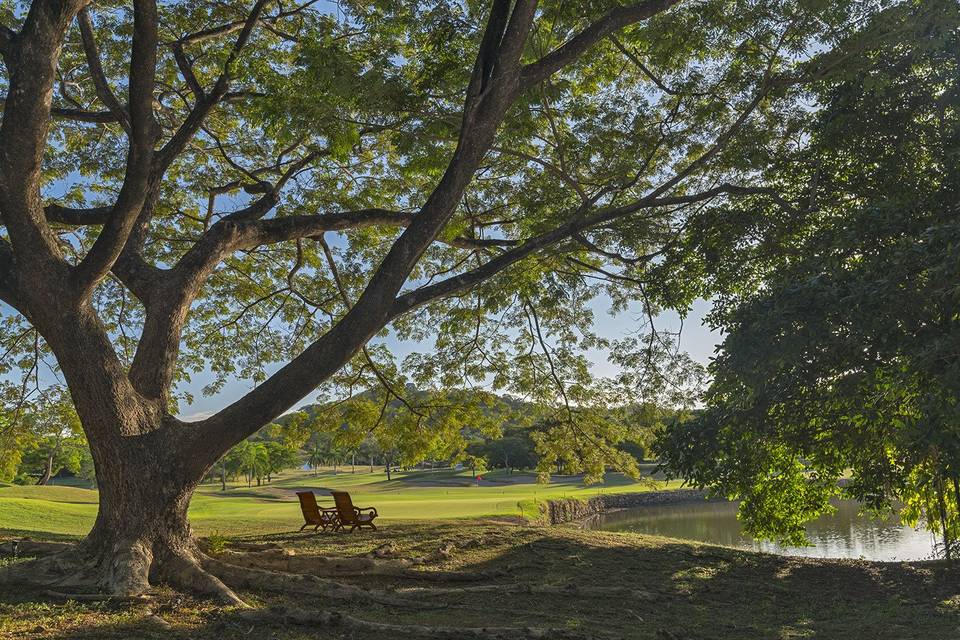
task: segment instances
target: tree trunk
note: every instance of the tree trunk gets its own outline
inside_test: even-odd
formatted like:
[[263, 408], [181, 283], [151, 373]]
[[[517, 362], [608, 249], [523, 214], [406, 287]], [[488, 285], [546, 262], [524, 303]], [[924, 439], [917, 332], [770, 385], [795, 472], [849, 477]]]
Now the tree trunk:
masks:
[[225, 464], [225, 460], [221, 460], [220, 469], [221, 490], [225, 492], [226, 490], [226, 481]]
[[[113, 438], [93, 438], [90, 443], [97, 472], [99, 492], [99, 510], [94, 526], [81, 545], [79, 555], [93, 579], [93, 585], [109, 594], [136, 595], [149, 589], [151, 580], [169, 583], [173, 586], [213, 596], [226, 603], [241, 604], [240, 599], [216, 578], [202, 570], [198, 564], [203, 555], [196, 546], [188, 519], [187, 510], [194, 491], [218, 457], [200, 449], [192, 438], [183, 437], [182, 427], [159, 426], [156, 430], [142, 435]], [[206, 464], [196, 462], [205, 458], [210, 461]]]
[[53, 462], [56, 451], [55, 450], [48, 453], [44, 471], [37, 483], [38, 486], [44, 486], [48, 484], [53, 474]]

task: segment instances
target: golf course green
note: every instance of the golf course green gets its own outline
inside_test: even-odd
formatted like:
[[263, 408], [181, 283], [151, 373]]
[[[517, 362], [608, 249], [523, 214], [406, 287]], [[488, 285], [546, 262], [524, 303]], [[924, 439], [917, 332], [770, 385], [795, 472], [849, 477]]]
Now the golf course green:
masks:
[[[377, 507], [381, 520], [438, 520], [491, 517], [521, 517], [532, 519], [539, 516], [539, 502], [564, 497], [590, 497], [599, 493], [650, 491], [676, 485], [647, 476], [638, 482], [619, 474], [608, 474], [603, 484], [586, 486], [578, 475], [553, 477], [549, 484], [537, 484], [535, 474], [499, 471], [484, 473], [479, 483], [466, 471], [445, 470], [396, 472], [389, 481], [381, 468], [369, 473], [367, 466], [353, 474], [348, 466], [346, 471], [287, 472], [260, 486], [229, 483], [225, 492], [219, 483], [202, 485], [192, 501], [190, 511], [191, 522], [199, 535], [259, 535], [298, 529], [302, 522], [295, 491], [314, 490], [320, 503], [332, 502], [328, 494], [329, 489], [349, 490], [356, 505]], [[96, 516], [98, 495], [96, 490], [80, 486], [0, 486], [0, 530], [23, 535], [46, 535], [81, 536], [89, 530]]]

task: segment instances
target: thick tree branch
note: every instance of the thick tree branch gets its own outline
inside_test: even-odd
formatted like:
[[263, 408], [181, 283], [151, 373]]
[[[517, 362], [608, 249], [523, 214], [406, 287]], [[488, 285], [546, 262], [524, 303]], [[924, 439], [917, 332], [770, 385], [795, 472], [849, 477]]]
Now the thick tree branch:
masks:
[[160, 132], [153, 115], [153, 106], [158, 44], [158, 18], [156, 0], [134, 0], [134, 30], [129, 75], [129, 113], [130, 125], [129, 144], [124, 181], [109, 218], [88, 253], [77, 266], [74, 274], [81, 296], [86, 296], [101, 279], [106, 276], [123, 250], [134, 224], [146, 201], [150, 184], [154, 143]]
[[56, 238], [47, 224], [40, 200], [41, 164], [47, 138], [53, 84], [56, 78], [60, 47], [68, 27], [83, 4], [80, 0], [37, 0], [31, 4], [20, 35], [16, 37], [15, 62], [10, 70], [9, 90], [4, 105], [3, 119], [0, 130], [0, 212], [12, 244], [27, 272], [53, 274], [66, 268]]
[[492, 76], [497, 62], [499, 48], [510, 13], [511, 0], [494, 0], [477, 56], [472, 78], [468, 90], [468, 96], [474, 96], [480, 94], [484, 89]]
[[116, 97], [110, 87], [102, 66], [98, 47], [96, 43], [93, 23], [88, 10], [84, 8], [78, 14], [77, 18], [89, 71], [98, 97], [128, 134], [131, 132], [130, 118], [126, 110]]
[[[62, 107], [51, 107], [50, 112], [51, 117], [58, 120], [67, 120], [79, 122], [84, 122], [96, 124], [104, 124], [118, 122], [117, 116], [113, 113], [109, 111], [93, 111], [85, 109]], [[6, 111], [6, 99], [0, 99], [0, 110]]]
[[15, 52], [17, 36], [16, 32], [5, 25], [0, 25], [0, 54], [7, 68], [8, 73], [12, 71], [16, 58]]
[[86, 208], [73, 208], [54, 203], [50, 203], [44, 207], [46, 218], [49, 222], [74, 226], [93, 226], [106, 224], [114, 207], [105, 206]]
[[[356, 303], [334, 327], [297, 357], [251, 392], [204, 422], [202, 438], [221, 447], [228, 446], [245, 437], [305, 396], [320, 382], [330, 376], [346, 362], [378, 331], [388, 322], [395, 297], [422, 254], [433, 241], [454, 212], [483, 157], [490, 147], [504, 115], [518, 95], [519, 57], [528, 36], [536, 6], [535, 0], [518, 0], [506, 25], [495, 15], [489, 23], [483, 41], [499, 41], [496, 55], [492, 48], [479, 52], [468, 93], [457, 147], [440, 181], [405, 230], [394, 243]], [[494, 60], [494, 72], [485, 84], [476, 80], [490, 60]]]
[[525, 88], [536, 85], [564, 67], [574, 62], [595, 44], [607, 36], [632, 24], [643, 21], [668, 9], [681, 0], [646, 0], [648, 1], [613, 9], [562, 45], [535, 62], [523, 67], [521, 84]]
[[129, 248], [123, 254], [115, 272], [124, 280], [134, 280], [141, 292], [134, 291], [146, 306], [146, 321], [130, 371], [130, 380], [143, 396], [165, 400], [174, 376], [182, 329], [190, 306], [206, 280], [225, 255], [246, 246], [247, 236], [257, 236], [261, 223], [257, 221], [276, 205], [280, 191], [289, 179], [311, 162], [316, 155], [311, 153], [289, 164], [275, 185], [262, 181], [265, 194], [249, 205], [226, 216], [210, 228], [171, 269], [164, 271], [150, 268], [138, 253]]
[[195, 100], [201, 101], [206, 99], [206, 95], [193, 70], [192, 64], [184, 52], [181, 43], [173, 43], [171, 46], [175, 61]]
[[583, 207], [573, 214], [570, 221], [552, 230], [526, 240], [519, 246], [504, 252], [477, 268], [433, 284], [409, 292], [398, 297], [390, 313], [391, 319], [434, 300], [458, 293], [490, 278], [534, 253], [576, 236], [591, 228], [610, 223], [634, 214], [641, 210], [702, 202], [725, 194], [736, 195], [764, 195], [782, 201], [778, 196], [763, 188], [753, 188], [724, 184], [696, 194], [660, 198], [647, 196], [627, 205], [603, 208], [587, 216]]
[[51, 116], [59, 120], [67, 120], [97, 124], [106, 124], [120, 121], [115, 113], [108, 111], [92, 111], [79, 109], [55, 107], [51, 109]]

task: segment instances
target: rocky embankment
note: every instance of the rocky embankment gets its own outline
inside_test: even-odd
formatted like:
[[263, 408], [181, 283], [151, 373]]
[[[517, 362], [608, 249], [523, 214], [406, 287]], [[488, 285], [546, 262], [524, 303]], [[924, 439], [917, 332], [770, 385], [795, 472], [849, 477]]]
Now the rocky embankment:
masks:
[[544, 522], [551, 525], [571, 522], [607, 511], [647, 506], [684, 503], [689, 502], [700, 502], [708, 499], [707, 491], [696, 489], [678, 489], [671, 490], [630, 493], [602, 494], [585, 500], [573, 498], [546, 501], [540, 508]]

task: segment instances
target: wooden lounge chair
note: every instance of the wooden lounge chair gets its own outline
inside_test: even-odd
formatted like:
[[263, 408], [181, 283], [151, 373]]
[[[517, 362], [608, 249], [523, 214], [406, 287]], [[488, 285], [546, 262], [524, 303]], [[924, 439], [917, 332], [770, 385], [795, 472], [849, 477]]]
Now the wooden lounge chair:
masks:
[[300, 531], [309, 526], [314, 525], [314, 532], [321, 528], [325, 531], [329, 526], [335, 531], [338, 527], [337, 509], [333, 508], [320, 508], [312, 491], [306, 491], [304, 492], [297, 492], [297, 494], [305, 522]]
[[378, 515], [377, 511], [374, 507], [359, 508], [354, 506], [348, 492], [331, 491], [336, 507], [338, 515], [338, 521], [337, 530], [343, 529], [350, 525], [350, 533], [359, 528], [368, 527], [376, 531], [376, 527], [372, 522]]

